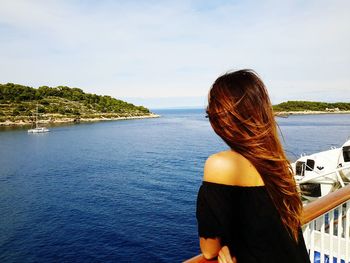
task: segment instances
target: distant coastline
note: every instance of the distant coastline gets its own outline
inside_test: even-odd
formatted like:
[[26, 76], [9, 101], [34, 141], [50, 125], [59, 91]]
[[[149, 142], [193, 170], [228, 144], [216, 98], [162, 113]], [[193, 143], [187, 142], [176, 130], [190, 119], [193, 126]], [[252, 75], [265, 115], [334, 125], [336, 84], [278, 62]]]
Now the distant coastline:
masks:
[[[121, 116], [117, 117], [105, 116], [106, 117], [101, 116], [94, 118], [77, 118], [71, 117], [53, 118], [53, 117], [43, 120], [38, 121], [39, 125], [41, 124], [45, 124], [45, 125], [49, 124], [70, 123], [96, 122], [103, 121], [111, 121], [124, 120], [137, 119], [156, 118], [160, 117], [160, 115], [151, 113], [151, 114], [146, 115], [132, 116]], [[33, 121], [32, 121], [20, 119], [13, 121], [7, 120], [3, 122], [0, 122], [0, 126], [28, 126], [33, 124]]]
[[[137, 106], [131, 103], [109, 96], [86, 93], [82, 90], [78, 88], [72, 88], [65, 86], [50, 87], [46, 86], [42, 86], [36, 89], [32, 87], [11, 83], [0, 84], [0, 126], [17, 126], [34, 125], [36, 121], [40, 124], [71, 123], [124, 120], [133, 119], [156, 118], [161, 116], [152, 112], [147, 108], [143, 106]], [[335, 114], [350, 114], [350, 102], [337, 102], [331, 103], [327, 102], [305, 101], [287, 101], [272, 106], [275, 116], [280, 117], [287, 117], [291, 115]]]
[[319, 111], [306, 110], [302, 111], [283, 111], [275, 112], [275, 116], [286, 117], [290, 115], [311, 115], [328, 114], [350, 114], [350, 110], [338, 111]]

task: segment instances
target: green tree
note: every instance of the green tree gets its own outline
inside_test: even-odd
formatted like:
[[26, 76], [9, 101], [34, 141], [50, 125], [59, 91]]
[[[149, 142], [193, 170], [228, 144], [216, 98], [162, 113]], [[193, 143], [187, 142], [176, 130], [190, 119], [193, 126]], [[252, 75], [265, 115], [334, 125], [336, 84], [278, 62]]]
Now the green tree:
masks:
[[19, 116], [20, 114], [20, 112], [16, 109], [15, 108], [12, 112], [12, 116]]

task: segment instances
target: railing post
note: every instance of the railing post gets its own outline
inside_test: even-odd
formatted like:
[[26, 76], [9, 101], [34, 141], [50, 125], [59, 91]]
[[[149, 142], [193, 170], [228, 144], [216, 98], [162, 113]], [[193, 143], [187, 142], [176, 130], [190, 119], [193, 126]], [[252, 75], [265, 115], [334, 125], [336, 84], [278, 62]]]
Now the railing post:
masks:
[[346, 213], [345, 234], [345, 242], [346, 248], [345, 257], [347, 261], [350, 261], [350, 202], [349, 200], [346, 204]]
[[314, 246], [315, 238], [315, 233], [316, 225], [316, 221], [312, 221], [312, 222], [308, 224], [311, 226], [311, 234], [310, 232], [311, 240], [309, 254], [311, 262], [314, 262], [315, 244]]
[[334, 209], [330, 211], [329, 216], [329, 240], [330, 244], [329, 261], [332, 262], [333, 262], [333, 243], [334, 227], [334, 215], [335, 211]]
[[322, 215], [321, 220], [321, 243], [320, 248], [321, 246], [320, 257], [320, 262], [323, 263], [324, 263], [324, 255], [325, 257], [324, 248], [324, 243], [325, 227], [325, 215]]
[[[337, 246], [338, 244], [337, 254], [340, 255], [341, 251], [341, 239], [343, 230], [342, 227], [342, 205], [338, 207], [338, 212], [337, 229], [338, 229], [337, 234], [337, 243], [338, 241]], [[339, 255], [337, 258], [339, 259]], [[340, 263], [340, 260], [339, 261]]]

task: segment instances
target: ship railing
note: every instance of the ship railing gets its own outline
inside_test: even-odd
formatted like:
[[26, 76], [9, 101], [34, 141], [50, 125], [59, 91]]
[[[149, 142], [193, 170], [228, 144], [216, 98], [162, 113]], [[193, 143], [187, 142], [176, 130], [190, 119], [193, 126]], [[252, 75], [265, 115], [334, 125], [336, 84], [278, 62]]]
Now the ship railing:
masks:
[[350, 263], [350, 197], [350, 184], [317, 200], [308, 204], [304, 207], [303, 220], [303, 232], [306, 245], [309, 251], [310, 262], [331, 263], [335, 262]]
[[[310, 257], [310, 261], [314, 263], [350, 263], [350, 185], [348, 185], [314, 201], [304, 206], [302, 219], [304, 240]], [[215, 260], [207, 260], [200, 254], [183, 262], [186, 263], [215, 263]]]

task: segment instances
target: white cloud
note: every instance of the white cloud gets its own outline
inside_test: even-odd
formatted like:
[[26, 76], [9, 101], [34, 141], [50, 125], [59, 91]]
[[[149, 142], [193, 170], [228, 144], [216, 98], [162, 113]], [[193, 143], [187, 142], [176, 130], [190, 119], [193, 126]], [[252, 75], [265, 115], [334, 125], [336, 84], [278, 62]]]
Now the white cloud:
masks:
[[272, 99], [282, 101], [300, 94], [301, 99], [307, 92], [312, 100], [315, 93], [331, 91], [332, 97], [341, 101], [344, 97], [344, 91], [350, 91], [350, 77], [347, 71], [350, 65], [350, 20], [347, 15], [350, 5], [348, 1], [309, 1], [305, 2], [287, 1], [271, 2], [249, 1], [235, 2], [223, 1], [215, 6], [213, 2], [193, 1], [129, 1], [125, 2], [109, 1], [29, 1], [22, 0], [10, 1], [0, 0], [0, 82], [15, 82], [34, 86], [47, 85], [64, 85], [80, 87], [87, 91], [119, 97], [151, 98], [156, 97], [204, 97], [215, 77], [230, 69], [253, 68], [260, 74], [268, 86]]

